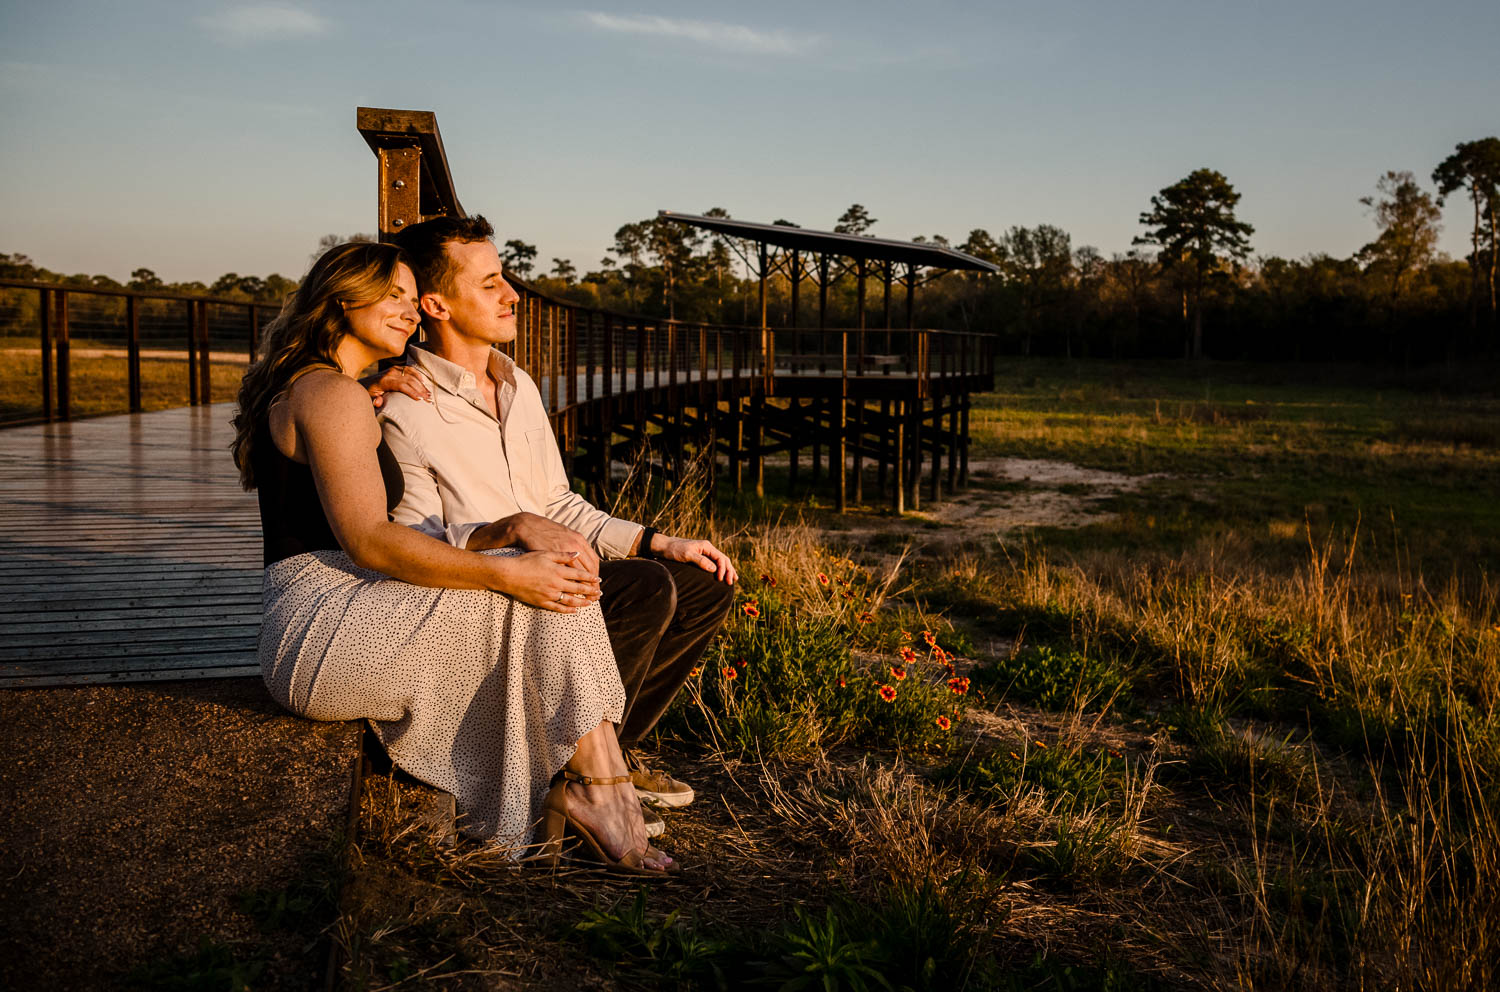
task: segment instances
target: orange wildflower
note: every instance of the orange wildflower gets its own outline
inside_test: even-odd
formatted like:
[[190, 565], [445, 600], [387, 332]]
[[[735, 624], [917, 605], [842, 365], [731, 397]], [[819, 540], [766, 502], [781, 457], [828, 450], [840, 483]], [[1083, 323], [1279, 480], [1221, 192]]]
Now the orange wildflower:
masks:
[[1046, 750], [1046, 746], [1044, 742], [1040, 740], [1034, 741], [1034, 746], [1042, 750]]
[[970, 685], [970, 679], [967, 677], [957, 677], [949, 679], [947, 684], [952, 692], [957, 695], [962, 695], [968, 692]]
[[858, 619], [861, 624], [873, 622], [874, 618], [872, 613], [867, 611], [867, 612], [862, 613]]
[[1013, 751], [1008, 752], [1010, 757], [1014, 760], [1020, 760], [1019, 756]]
[[878, 693], [883, 700], [889, 703], [893, 703], [896, 699], [897, 693], [896, 689], [892, 686], [887, 684], [879, 687]]
[[760, 617], [760, 612], [756, 601], [752, 600], [742, 606], [743, 613], [752, 619]]
[[934, 648], [938, 647], [938, 642], [932, 632], [924, 629], [922, 632], [922, 637], [929, 647]]
[[700, 675], [702, 671], [701, 665], [691, 669], [690, 673], [690, 677], [696, 677]]
[[907, 664], [914, 664], [917, 658], [915, 651], [911, 648], [905, 646], [901, 648], [899, 653], [902, 661]]
[[948, 717], [939, 714], [936, 718], [935, 722], [939, 729], [947, 732], [951, 727], [951, 722]]
[[721, 675], [727, 680], [731, 681], [737, 679], [738, 675], [738, 671], [733, 666], [725, 666], [721, 671]]
[[773, 588], [777, 585], [776, 579], [768, 573], [762, 573], [760, 577], [761, 582]]
[[843, 688], [847, 686], [847, 682], [845, 677], [839, 677], [837, 684], [839, 688]]
[[817, 578], [820, 584], [825, 587], [829, 586], [830, 582], [829, 576], [825, 573], [819, 571], [817, 574]]
[[956, 668], [951, 662], [947, 662], [944, 666], [947, 674], [953, 677], [956, 673]]
[[891, 676], [898, 681], [904, 680], [907, 676], [907, 670], [902, 666], [892, 666], [890, 669]]

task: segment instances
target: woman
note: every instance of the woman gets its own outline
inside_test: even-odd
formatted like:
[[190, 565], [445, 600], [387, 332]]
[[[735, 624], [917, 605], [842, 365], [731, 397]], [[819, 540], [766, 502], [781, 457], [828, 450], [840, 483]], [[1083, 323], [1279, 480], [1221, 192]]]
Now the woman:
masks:
[[367, 394], [354, 377], [378, 359], [399, 355], [418, 320], [415, 278], [395, 245], [341, 244], [319, 258], [267, 334], [264, 355], [247, 373], [241, 386], [233, 451], [245, 488], [258, 488], [264, 540], [263, 621], [259, 647], [263, 676], [272, 696], [293, 712], [316, 720], [368, 719], [396, 765], [457, 797], [465, 833], [510, 845], [524, 844], [539, 815], [546, 813], [541, 855], [555, 864], [566, 828], [611, 867], [655, 874], [674, 868], [671, 858], [647, 844], [642, 815], [614, 734], [625, 698], [598, 605], [599, 586], [560, 552], [467, 552], [388, 521], [401, 495], [401, 472], [385, 446]]

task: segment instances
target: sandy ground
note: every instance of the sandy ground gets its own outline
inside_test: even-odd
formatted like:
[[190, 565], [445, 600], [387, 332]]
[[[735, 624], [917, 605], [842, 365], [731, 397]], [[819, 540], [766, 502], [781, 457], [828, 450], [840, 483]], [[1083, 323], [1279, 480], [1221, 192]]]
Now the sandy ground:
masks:
[[[1109, 518], [1099, 504], [1111, 497], [1134, 491], [1159, 475], [1134, 476], [1083, 468], [1066, 462], [1024, 459], [995, 459], [970, 461], [971, 487], [923, 516], [945, 523], [963, 526], [965, 530], [991, 534], [1002, 534], [1027, 527], [1081, 527]], [[989, 487], [997, 483], [1024, 484], [1024, 488], [997, 490]]]
[[133, 970], [195, 952], [203, 939], [265, 962], [256, 988], [307, 988], [322, 978], [318, 934], [265, 933], [241, 907], [241, 898], [257, 889], [278, 891], [325, 868], [346, 824], [352, 758], [358, 751], [358, 724], [321, 724], [292, 717], [270, 700], [258, 678], [190, 682], [0, 691], [0, 737], [7, 760], [0, 762], [0, 801], [5, 809], [0, 845], [0, 987], [8, 989], [115, 989]]
[[1113, 516], [1102, 505], [1112, 497], [1137, 490], [1151, 480], [1164, 477], [1158, 474], [1134, 476], [1084, 468], [1062, 461], [1007, 458], [970, 461], [970, 486], [938, 502], [898, 518], [872, 513], [856, 519], [854, 526], [822, 532], [825, 537], [837, 544], [858, 544], [878, 535], [909, 534], [912, 520], [929, 521], [940, 526], [922, 534], [924, 546], [955, 546], [983, 537], [1003, 537], [1034, 527], [1076, 528], [1104, 522]]

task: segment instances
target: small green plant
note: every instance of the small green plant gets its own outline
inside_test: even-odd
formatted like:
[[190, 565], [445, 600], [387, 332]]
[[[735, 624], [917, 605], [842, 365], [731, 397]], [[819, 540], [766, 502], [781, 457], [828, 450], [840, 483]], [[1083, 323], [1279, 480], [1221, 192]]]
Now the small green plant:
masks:
[[649, 912], [646, 889], [640, 888], [633, 900], [622, 898], [606, 908], [596, 907], [585, 911], [582, 919], [573, 925], [573, 931], [595, 955], [607, 962], [650, 973], [663, 981], [686, 986], [696, 986], [697, 979], [714, 976], [718, 970], [714, 957], [723, 951], [724, 944], [703, 938], [695, 922], [678, 907], [662, 916]]
[[766, 982], [786, 992], [817, 989], [827, 992], [867, 992], [873, 989], [891, 989], [891, 985], [876, 966], [878, 946], [875, 940], [859, 940], [847, 935], [832, 907], [827, 908], [822, 919], [797, 907], [796, 920], [779, 938], [779, 960], [766, 969]]
[[1102, 707], [1129, 687], [1129, 676], [1118, 663], [1074, 650], [1058, 650], [1046, 644], [1020, 652], [976, 672], [976, 677], [993, 695], [1055, 711], [1085, 706]]
[[992, 887], [978, 876], [965, 871], [943, 882], [928, 876], [919, 881], [895, 883], [882, 892], [876, 908], [862, 913], [864, 931], [878, 934], [877, 945], [882, 959], [881, 970], [895, 988], [912, 992], [931, 992], [964, 987], [978, 975], [990, 976], [992, 962], [986, 957]]
[[913, 751], [943, 751], [951, 741], [953, 724], [962, 718], [969, 680], [956, 677], [932, 634], [922, 632], [931, 643], [919, 653], [910, 643], [871, 669], [855, 663], [851, 650], [849, 627], [836, 616], [804, 614], [768, 596], [744, 602], [670, 714], [663, 729], [716, 746], [766, 757], [793, 758], [842, 742]]
[[1125, 862], [1118, 845], [1115, 824], [1103, 820], [1072, 817], [1066, 814], [1052, 826], [1050, 842], [1022, 848], [1021, 864], [1040, 874], [1064, 882], [1098, 878], [1123, 869]]
[[1002, 803], [1008, 803], [1029, 789], [1041, 789], [1049, 799], [1063, 799], [1075, 804], [1094, 806], [1108, 797], [1105, 792], [1118, 789], [1126, 768], [1124, 756], [1104, 749], [1086, 752], [1080, 747], [1052, 746], [1037, 741], [1024, 744], [1017, 750], [997, 750], [976, 761], [963, 760], [945, 767], [937, 774], [940, 780], [955, 781], [971, 793]]
[[240, 959], [231, 946], [202, 937], [194, 952], [148, 963], [131, 972], [124, 981], [129, 989], [171, 992], [246, 992], [255, 986], [264, 971], [266, 962], [260, 958]]

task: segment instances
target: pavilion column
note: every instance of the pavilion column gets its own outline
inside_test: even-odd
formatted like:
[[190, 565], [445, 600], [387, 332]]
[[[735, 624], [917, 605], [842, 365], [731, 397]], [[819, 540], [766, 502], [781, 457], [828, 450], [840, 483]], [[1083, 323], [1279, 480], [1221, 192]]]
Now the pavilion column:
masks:
[[[881, 421], [879, 429], [881, 440], [878, 456], [878, 489], [884, 493], [887, 485], [887, 470], [892, 450], [898, 445], [897, 430], [892, 421], [892, 402], [887, 396], [881, 399]], [[883, 310], [885, 333], [884, 357], [888, 360], [892, 349], [891, 297], [893, 262], [887, 260], [883, 266]], [[892, 368], [888, 365], [882, 365], [883, 374], [890, 375]]]
[[[865, 370], [866, 348], [865, 336], [866, 324], [866, 286], [868, 271], [865, 258], [858, 258], [856, 262], [857, 286], [857, 376], [862, 377]], [[862, 484], [865, 412], [864, 399], [860, 396], [854, 403], [853, 464], [853, 500], [857, 505], [863, 502]]]
[[751, 468], [757, 497], [764, 497], [764, 421], [765, 399], [771, 388], [771, 378], [774, 373], [774, 349], [771, 342], [767, 319], [767, 276], [768, 260], [766, 242], [761, 242], [759, 248], [759, 267], [760, 271], [759, 290], [761, 376], [759, 386], [752, 399], [751, 434]]
[[[792, 271], [791, 276], [789, 325], [791, 333], [791, 367], [794, 373], [797, 368], [797, 356], [801, 353], [798, 329], [799, 292], [802, 270], [799, 251], [793, 250], [790, 257]], [[794, 391], [790, 401], [791, 425], [787, 432], [788, 440], [788, 494], [794, 494], [799, 472], [799, 457], [798, 432], [795, 426], [799, 421], [801, 411]]]

